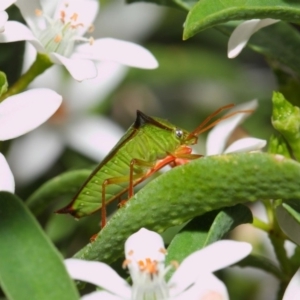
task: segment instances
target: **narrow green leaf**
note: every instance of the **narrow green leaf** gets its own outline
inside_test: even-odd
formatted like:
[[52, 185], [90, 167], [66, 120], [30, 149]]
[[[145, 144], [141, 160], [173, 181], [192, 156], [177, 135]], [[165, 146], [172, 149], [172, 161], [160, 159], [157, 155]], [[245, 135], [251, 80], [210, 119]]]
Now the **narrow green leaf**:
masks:
[[300, 19], [300, 3], [296, 1], [274, 0], [253, 0], [249, 1], [243, 0], [228, 0], [224, 1], [216, 0], [202, 0], [193, 6], [188, 15], [185, 24], [183, 36], [184, 39], [188, 39], [197, 33], [208, 28], [225, 23], [232, 20], [262, 19], [267, 18], [279, 19], [285, 21], [299, 23]]
[[299, 234], [300, 228], [300, 220], [299, 205], [298, 201], [292, 200], [291, 200], [276, 207], [276, 216], [280, 227], [285, 234], [296, 243], [300, 246], [300, 238]]
[[[249, 208], [243, 205], [239, 204], [238, 205], [220, 210], [209, 212], [195, 218], [184, 227], [173, 239], [168, 248], [168, 254], [166, 258], [166, 266], [172, 261], [176, 261], [180, 263], [188, 256], [194, 252], [201, 249], [206, 246], [221, 239], [230, 231], [240, 224], [248, 223], [252, 223], [252, 214]], [[173, 274], [169, 271], [168, 276], [169, 277]]]
[[212, 243], [221, 239], [232, 229], [241, 224], [252, 222], [252, 214], [249, 208], [243, 205], [239, 204], [238, 205], [219, 211], [215, 211], [209, 212], [195, 218], [184, 227], [174, 238], [168, 248], [167, 262], [174, 260], [180, 262], [186, 257], [192, 253]]
[[260, 199], [300, 199], [299, 181], [300, 177], [300, 164], [292, 160], [261, 153], [246, 153], [242, 154], [213, 156], [198, 159], [182, 166], [177, 167], [153, 180], [143, 188], [123, 207], [117, 211], [97, 237], [93, 243], [89, 244], [76, 254], [76, 257], [85, 259], [112, 262], [122, 255], [124, 243], [128, 236], [143, 227], [160, 232], [172, 226], [181, 224], [194, 217], [221, 208]]
[[26, 203], [30, 210], [36, 215], [40, 214], [53, 202], [64, 197], [72, 198], [86, 179], [90, 174], [92, 170], [78, 170], [76, 171], [70, 171], [62, 174], [52, 179], [45, 183], [38, 189], [27, 199]]
[[55, 299], [66, 300], [80, 299], [78, 293], [73, 282], [68, 275], [66, 270], [63, 264], [61, 256], [50, 241], [46, 236], [36, 220], [20, 199], [14, 195], [6, 192], [0, 192], [0, 239], [1, 243], [0, 252], [0, 283], [2, 288], [8, 299], [17, 300], [51, 300]]
[[298, 223], [299, 225], [300, 223], [300, 213], [291, 206], [286, 203], [283, 203], [282, 205], [286, 210]]

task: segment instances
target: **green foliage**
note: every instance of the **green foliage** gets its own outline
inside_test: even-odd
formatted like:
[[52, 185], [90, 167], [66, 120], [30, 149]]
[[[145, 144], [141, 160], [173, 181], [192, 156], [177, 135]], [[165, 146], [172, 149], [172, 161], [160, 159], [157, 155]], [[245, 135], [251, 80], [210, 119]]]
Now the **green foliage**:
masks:
[[285, 99], [283, 95], [277, 92], [273, 94], [273, 99], [272, 97], [273, 104], [272, 123], [275, 129], [279, 131], [283, 136], [288, 143], [292, 151], [295, 158], [299, 161], [300, 159], [300, 108], [292, 105]]
[[270, 137], [268, 148], [268, 152], [272, 154], [278, 154], [282, 155], [287, 158], [291, 158], [291, 156], [287, 144], [281, 135], [280, 136], [276, 136], [274, 135]]
[[4, 73], [0, 71], [0, 96], [6, 92], [8, 88], [8, 85], [5, 73]]
[[123, 244], [128, 236], [142, 227], [161, 232], [172, 226], [181, 224], [194, 217], [219, 208], [262, 199], [278, 198], [287, 199], [286, 194], [290, 198], [300, 199], [300, 192], [298, 186], [300, 174], [300, 165], [292, 160], [286, 159], [277, 159], [269, 154], [256, 153], [254, 154], [241, 154], [206, 157], [177, 168], [160, 176], [148, 184], [141, 190], [122, 208], [112, 217], [93, 243], [89, 244], [76, 254], [75, 257], [90, 260], [97, 260], [107, 262], [111, 262], [117, 259], [123, 253]]
[[236, 264], [237, 265], [243, 267], [252, 267], [261, 269], [273, 275], [279, 279], [282, 280], [287, 280], [287, 279], [284, 273], [276, 266], [272, 260], [260, 255], [251, 254]]
[[[206, 213], [201, 216], [195, 218], [188, 223], [173, 239], [168, 248], [168, 253], [166, 263], [168, 266], [171, 261], [176, 261], [181, 263], [184, 258], [196, 251], [201, 249], [206, 246], [221, 239], [229, 232], [237, 226], [246, 223], [252, 223], [252, 213], [246, 206], [239, 204], [238, 205], [224, 209], [220, 211], [219, 210]], [[167, 276], [171, 276], [170, 272]]]
[[285, 203], [280, 204], [276, 208], [276, 213], [279, 224], [286, 235], [296, 243], [300, 246], [300, 238], [298, 232], [299, 234], [300, 226], [300, 206], [297, 200], [290, 200]]
[[20, 300], [32, 299], [33, 300], [47, 299], [51, 300], [55, 299], [70, 300], [80, 299], [74, 284], [69, 277], [63, 264], [61, 256], [46, 235], [34, 217], [24, 205], [18, 197], [6, 192], [0, 192], [0, 238], [1, 242], [0, 253], [0, 280], [1, 286], [9, 299]]
[[198, 2], [197, 0], [126, 0], [127, 3], [144, 2], [148, 2], [157, 4], [162, 5], [178, 8], [185, 10], [189, 10], [194, 4]]
[[208, 28], [234, 20], [240, 20], [259, 19], [270, 18], [283, 20], [285, 21], [299, 23], [300, 7], [300, 3], [295, 2], [291, 3], [283, 0], [254, 0], [250, 1], [240, 0], [229, 0], [225, 2], [217, 0], [201, 0], [191, 9], [187, 17], [184, 29], [183, 38], [187, 39], [199, 32]]
[[[143, 227], [162, 233], [168, 230], [176, 232], [168, 247], [167, 263], [173, 260], [181, 261], [190, 254], [214, 242], [227, 237], [231, 230], [241, 224], [252, 223], [252, 213], [244, 204], [262, 199], [269, 219], [263, 222], [253, 213], [254, 220], [253, 225], [266, 232], [271, 241], [278, 261], [274, 262], [262, 255], [252, 254], [237, 264], [243, 267], [254, 267], [274, 275], [280, 282], [279, 299], [291, 278], [300, 265], [300, 249], [298, 245], [290, 259], [283, 246], [287, 239], [299, 245], [300, 215], [300, 192], [299, 188], [300, 168], [300, 103], [300, 36], [299, 32], [300, 2], [293, 0], [126, 0], [127, 3], [145, 2], [175, 8], [168, 10], [165, 19], [152, 37], [143, 36], [143, 41], [158, 60], [161, 67], [153, 71], [132, 69], [121, 86], [105, 103], [108, 114], [123, 124], [123, 117], [127, 112], [131, 122], [132, 110], [141, 108], [145, 113], [167, 118], [181, 127], [190, 128], [216, 106], [245, 101], [252, 98], [258, 98], [260, 103], [253, 126], [246, 127], [247, 134], [252, 135], [255, 127], [259, 137], [269, 139], [268, 154], [252, 153], [205, 157], [173, 169], [145, 184], [130, 200], [111, 217], [106, 227], [100, 231], [94, 242], [88, 243], [91, 233], [95, 233], [99, 227], [99, 213], [74, 223], [71, 217], [67, 222], [65, 217], [52, 214], [58, 202], [60, 207], [72, 199], [91, 172], [87, 163], [86, 169], [74, 171], [76, 164], [68, 155], [68, 166], [60, 159], [46, 176], [23, 188], [17, 181], [17, 194], [26, 199], [25, 206], [18, 196], [0, 191], [0, 280], [1, 288], [8, 299], [78, 299], [79, 295], [64, 268], [61, 256], [53, 245], [53, 242], [64, 255], [90, 260], [104, 261], [115, 267], [123, 257], [124, 242], [133, 233]], [[21, 76], [25, 42], [2, 44], [0, 50], [0, 101], [25, 90], [32, 81], [54, 64], [48, 55], [40, 53], [25, 75]], [[272, 18], [282, 21], [256, 32], [246, 45], [256, 53], [247, 50], [241, 59], [227, 60], [225, 51], [227, 39], [241, 20]], [[271, 90], [278, 90], [273, 95], [272, 125], [280, 133], [269, 138], [270, 117]], [[10, 20], [24, 21], [16, 6], [11, 6], [8, 11]], [[9, 154], [10, 141], [1, 143], [1, 150], [4, 155]], [[62, 85], [57, 92], [68, 98], [70, 90]], [[269, 77], [272, 70], [276, 74], [277, 83], [266, 81], [264, 76]], [[51, 130], [61, 131], [60, 124], [51, 125]], [[103, 1], [101, 11], [112, 1]], [[270, 70], [259, 55], [265, 58]], [[265, 73], [259, 73], [257, 69], [263, 69]], [[120, 21], [116, 18], [114, 26]], [[263, 241], [253, 242], [261, 245]]]
[[91, 172], [91, 170], [80, 170], [78, 171], [72, 171], [66, 172], [58, 176], [51, 179], [44, 184], [38, 189], [27, 199], [26, 203], [29, 208], [35, 215], [39, 215], [48, 207], [51, 202], [59, 200], [63, 198], [72, 198]]
[[[267, 27], [254, 34], [247, 45], [256, 52], [263, 55], [270, 62], [271, 66], [275, 65], [278, 68], [285, 70], [292, 70], [298, 74], [300, 74], [300, 60], [299, 56], [295, 54], [296, 49], [299, 49], [300, 45], [300, 36], [298, 31], [292, 25], [280, 22]], [[231, 33], [234, 27], [228, 24], [224, 25], [216, 26], [219, 30], [229, 36]], [[281, 40], [282, 43], [278, 44], [277, 41]]]

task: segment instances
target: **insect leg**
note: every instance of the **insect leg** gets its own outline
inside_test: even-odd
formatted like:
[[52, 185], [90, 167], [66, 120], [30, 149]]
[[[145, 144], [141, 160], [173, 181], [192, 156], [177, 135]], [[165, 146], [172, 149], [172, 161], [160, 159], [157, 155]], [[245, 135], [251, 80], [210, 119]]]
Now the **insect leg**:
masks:
[[134, 187], [133, 183], [134, 177], [134, 167], [137, 166], [149, 168], [151, 168], [155, 165], [154, 164], [153, 162], [149, 162], [142, 160], [138, 159], [134, 158], [136, 159], [132, 159], [130, 163], [130, 173], [129, 184], [128, 197], [130, 198], [133, 196], [134, 192], [133, 187]]
[[[102, 198], [101, 217], [101, 227], [103, 228], [106, 224], [106, 192], [105, 190], [108, 185], [121, 183], [128, 182], [130, 178], [129, 174], [125, 176], [115, 177], [109, 178], [103, 181], [102, 186]], [[139, 175], [134, 175], [132, 180], [137, 179], [141, 176]]]
[[190, 153], [192, 152], [192, 148], [184, 145], [180, 147], [179, 147], [173, 155], [175, 158], [171, 165], [173, 167], [180, 165], [182, 165], [192, 160], [203, 157], [203, 155]]

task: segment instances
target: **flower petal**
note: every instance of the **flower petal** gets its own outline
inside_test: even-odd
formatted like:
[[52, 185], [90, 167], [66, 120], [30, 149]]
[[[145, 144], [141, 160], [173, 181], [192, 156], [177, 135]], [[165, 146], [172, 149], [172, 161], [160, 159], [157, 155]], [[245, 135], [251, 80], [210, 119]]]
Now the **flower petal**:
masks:
[[92, 45], [86, 43], [78, 46], [75, 51], [74, 57], [79, 57], [101, 61], [104, 60], [119, 62], [119, 63], [133, 67], [148, 69], [153, 69], [158, 67], [158, 63], [154, 56], [146, 49], [138, 45], [133, 43], [115, 39], [110, 38], [96, 39]]
[[[177, 296], [171, 298], [174, 300], [184, 300], [189, 299], [206, 300], [210, 299], [229, 300], [229, 297], [227, 289], [224, 283], [212, 274], [205, 274], [204, 276], [200, 276], [197, 280], [196, 283], [186, 290]], [[172, 287], [170, 287], [170, 291], [172, 295]]]
[[58, 108], [62, 101], [62, 97], [52, 90], [42, 88], [40, 89], [34, 89], [9, 97], [0, 104], [0, 141], [8, 140], [22, 135], [36, 128], [46, 121]]
[[267, 26], [271, 25], [279, 21], [280, 20], [276, 20], [268, 18], [269, 19], [255, 19], [246, 21], [237, 26], [233, 32], [232, 33], [228, 42], [228, 58], [235, 58], [242, 50], [246, 45], [251, 36], [260, 29]]
[[36, 179], [46, 172], [56, 161], [64, 149], [65, 145], [61, 135], [60, 136], [57, 128], [52, 128], [46, 124], [18, 139], [13, 141], [8, 154], [7, 159], [15, 176], [17, 184], [24, 185], [29, 183]]
[[97, 291], [83, 296], [82, 298], [81, 296], [81, 300], [124, 300], [124, 298], [122, 297], [116, 296], [112, 294], [105, 291]]
[[73, 113], [86, 111], [96, 105], [98, 105], [109, 96], [122, 81], [127, 73], [128, 68], [125, 66], [117, 63], [111, 62], [103, 62], [105, 61], [96, 63], [97, 71], [98, 74], [95, 78], [81, 82], [80, 83], [76, 81], [72, 80], [68, 80], [65, 84], [63, 88], [64, 92], [63, 96], [67, 95], [66, 99], [69, 99], [68, 106], [71, 115]]
[[[167, 8], [156, 5], [151, 5], [141, 2], [137, 5], [129, 5], [125, 6], [122, 2], [117, 0], [118, 1], [110, 1], [105, 4], [105, 8], [101, 11], [101, 15], [94, 21], [95, 29], [92, 36], [100, 38], [109, 37], [126, 40], [134, 42], [146, 40], [160, 25], [162, 23], [163, 19], [167, 12]], [[107, 24], [111, 24], [111, 20], [114, 20], [114, 26], [110, 26]], [[116, 19], [115, 15], [117, 11], [118, 16]]]
[[20, 11], [27, 24], [34, 33], [37, 34], [41, 29], [45, 29], [46, 24], [44, 18], [36, 14], [36, 10], [38, 10], [42, 11], [42, 7], [40, 3], [40, 0], [29, 0], [31, 1], [23, 0], [19, 0], [16, 2], [16, 6], [20, 9]]
[[[239, 113], [228, 119], [222, 121], [215, 126], [209, 133], [207, 138], [206, 147], [206, 155], [212, 155], [221, 154], [224, 150], [227, 141], [231, 134], [238, 125], [246, 118], [251, 115], [248, 113]], [[239, 110], [254, 110], [257, 108], [258, 104], [257, 100], [254, 100], [238, 105], [233, 109], [228, 112], [229, 113]]]
[[54, 14], [54, 19], [61, 19], [61, 12], [64, 11], [65, 13], [65, 20], [70, 20], [75, 14], [77, 18], [75, 23], [82, 24], [82, 26], [78, 26], [77, 31], [79, 36], [81, 36], [87, 31], [94, 21], [99, 10], [99, 0], [68, 0], [66, 8], [66, 1], [62, 0], [57, 6], [56, 11]]
[[249, 137], [251, 138], [243, 138], [236, 141], [229, 146], [224, 152], [225, 153], [231, 153], [246, 152], [260, 150], [267, 144], [266, 140], [259, 139]]
[[1, 33], [5, 30], [4, 26], [8, 19], [8, 14], [4, 11], [0, 11], [0, 33]]
[[75, 80], [80, 81], [87, 79], [93, 78], [97, 76], [97, 70], [95, 65], [92, 61], [84, 59], [68, 58], [65, 57], [57, 53], [50, 53], [49, 55], [52, 61], [55, 63], [64, 65], [71, 75]]
[[0, 155], [0, 191], [7, 191], [13, 193], [14, 193], [15, 189], [15, 184], [13, 175], [9, 166], [5, 158], [1, 152]]
[[13, 21], [9, 21], [5, 23], [5, 31], [1, 34], [0, 35], [0, 43], [7, 43], [19, 41], [28, 41], [40, 52], [45, 52], [45, 50], [41, 43], [37, 40], [30, 29], [26, 26], [19, 22]]
[[79, 118], [75, 116], [76, 118], [68, 122], [64, 128], [65, 140], [68, 145], [75, 150], [97, 161], [101, 161], [115, 145], [119, 140], [123, 134], [123, 130], [110, 120], [103, 117], [91, 117], [93, 116]]
[[238, 261], [248, 255], [251, 251], [252, 247], [249, 243], [226, 240], [222, 240], [214, 243], [200, 250], [193, 253], [189, 256], [185, 258], [177, 270], [173, 275], [168, 283], [169, 286], [172, 287], [172, 295], [177, 295], [184, 290], [198, 279], [200, 275], [206, 276], [205, 275], [228, 266]]
[[152, 258], [150, 259], [159, 262], [163, 262], [165, 259], [165, 254], [161, 250], [165, 248], [163, 240], [161, 236], [155, 232], [148, 230], [142, 227], [140, 230], [133, 234], [126, 240], [125, 245], [125, 255], [126, 259], [133, 259], [137, 262], [138, 261], [143, 261], [147, 258]]
[[300, 268], [299, 268], [292, 278], [285, 292], [282, 300], [296, 300], [300, 299]]
[[1, 11], [5, 10], [14, 3], [17, 1], [15, 0], [1, 0], [0, 5], [0, 11]]
[[104, 263], [93, 261], [88, 261], [76, 259], [65, 259], [65, 265], [68, 272], [73, 279], [82, 281], [87, 282], [93, 284], [122, 297], [130, 299], [131, 293], [131, 289], [127, 282], [122, 278], [109, 266]]

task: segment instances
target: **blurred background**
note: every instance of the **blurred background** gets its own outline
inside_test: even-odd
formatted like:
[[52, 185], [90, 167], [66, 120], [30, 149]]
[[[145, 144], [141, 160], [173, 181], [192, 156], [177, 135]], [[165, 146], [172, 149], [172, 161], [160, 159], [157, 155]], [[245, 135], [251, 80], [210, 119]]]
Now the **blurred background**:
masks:
[[[92, 34], [94, 38], [111, 37], [138, 43], [150, 50], [159, 62], [159, 68], [155, 70], [144, 70], [124, 67], [110, 62], [98, 64], [99, 74], [97, 78], [80, 83], [74, 81], [62, 67], [55, 66], [36, 79], [30, 87], [50, 87], [64, 96], [63, 106], [49, 121], [38, 129], [20, 138], [1, 144], [1, 151], [5, 153], [16, 180], [16, 194], [25, 199], [46, 181], [68, 170], [83, 169], [92, 170], [103, 158], [127, 129], [135, 120], [137, 108], [148, 115], [166, 119], [180, 127], [191, 131], [207, 116], [221, 106], [232, 103], [236, 104], [258, 99], [260, 108], [242, 124], [243, 133], [259, 138], [268, 139], [272, 131], [270, 120], [272, 91], [276, 88], [276, 81], [270, 69], [261, 56], [246, 48], [235, 60], [227, 59], [227, 45], [228, 37], [214, 29], [207, 30], [186, 41], [182, 40], [183, 25], [187, 12], [146, 3], [127, 4], [120, 0], [101, 1], [100, 13], [95, 23], [95, 30]], [[76, 222], [69, 216], [52, 214], [54, 210], [63, 206], [72, 199], [59, 196], [39, 217], [41, 223], [64, 255], [69, 256], [73, 254], [88, 242], [91, 235], [99, 230], [99, 213]], [[35, 55], [29, 44], [21, 43], [1, 44], [0, 51], [0, 69], [7, 74], [10, 85], [29, 67]], [[259, 277], [251, 276], [248, 281], [238, 285], [248, 289], [236, 289], [236, 276], [232, 274], [226, 280], [234, 299], [272, 299], [271, 294], [259, 296], [254, 294], [260, 289]], [[199, 153], [205, 153], [205, 135], [203, 133], [196, 148]], [[16, 7], [12, 7], [8, 10], [10, 18], [20, 20], [20, 15]], [[266, 285], [269, 292], [275, 287]], [[110, 209], [116, 209], [114, 203]]]

